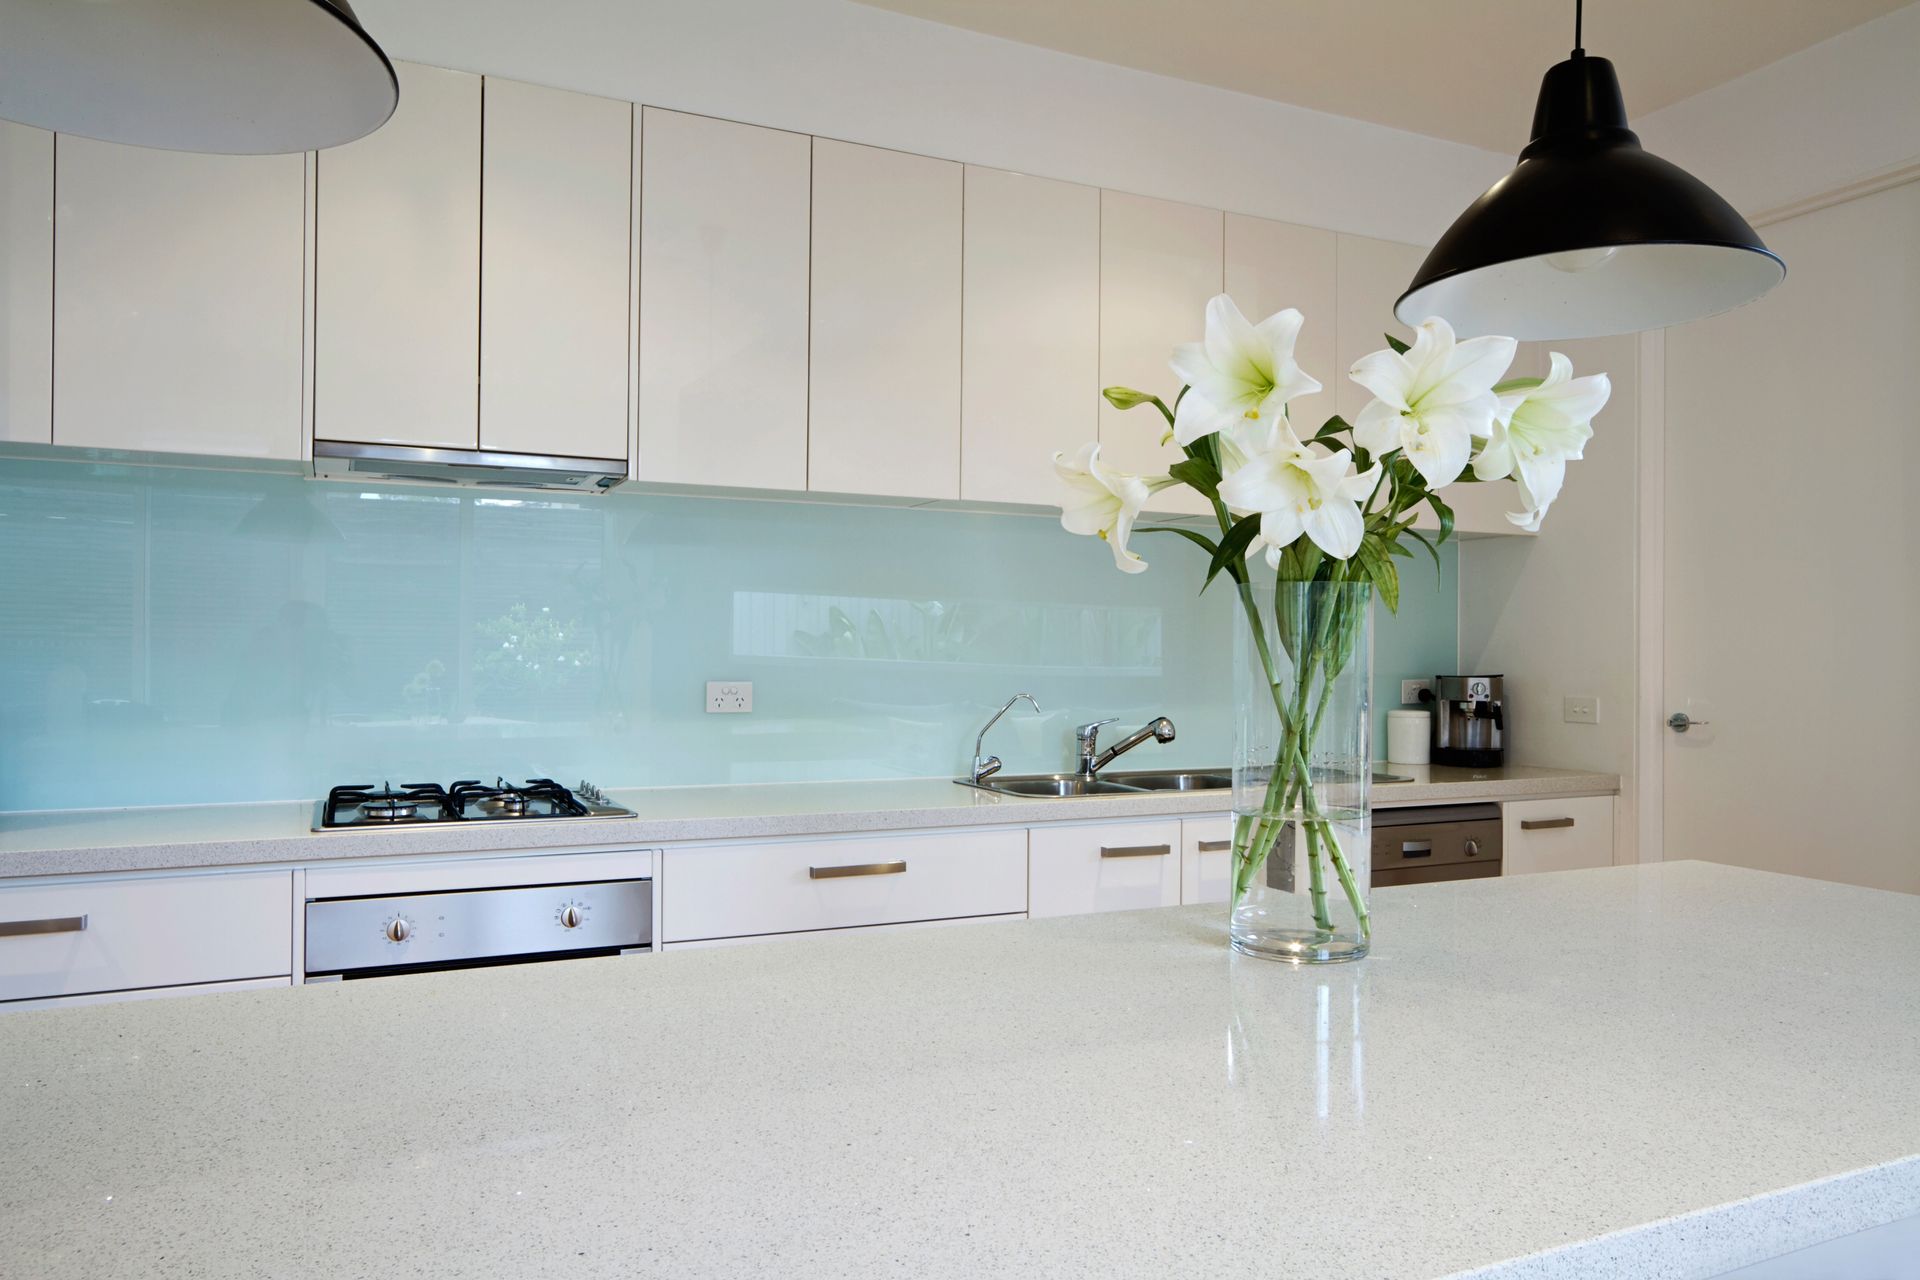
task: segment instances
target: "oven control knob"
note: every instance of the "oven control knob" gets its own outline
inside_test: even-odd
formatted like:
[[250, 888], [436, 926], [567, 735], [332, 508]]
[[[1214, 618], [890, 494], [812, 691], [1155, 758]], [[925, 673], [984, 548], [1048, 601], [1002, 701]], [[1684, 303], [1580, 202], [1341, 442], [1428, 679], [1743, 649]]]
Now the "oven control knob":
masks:
[[386, 925], [385, 936], [391, 941], [397, 943], [405, 942], [411, 935], [413, 926], [404, 918], [395, 918]]
[[559, 914], [559, 922], [563, 928], [572, 929], [579, 927], [583, 922], [583, 913], [577, 905], [569, 904], [562, 908]]
[[1480, 844], [1478, 840], [1469, 838], [1465, 842], [1464, 851], [1467, 856], [1477, 856], [1481, 850]]

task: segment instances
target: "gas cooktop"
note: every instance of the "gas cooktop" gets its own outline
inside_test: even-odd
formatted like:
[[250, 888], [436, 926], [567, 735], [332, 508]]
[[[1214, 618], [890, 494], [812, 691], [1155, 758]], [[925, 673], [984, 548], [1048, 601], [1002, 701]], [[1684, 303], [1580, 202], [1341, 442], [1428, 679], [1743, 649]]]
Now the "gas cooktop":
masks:
[[319, 807], [315, 831], [370, 827], [389, 827], [474, 822], [514, 822], [633, 817], [633, 811], [611, 804], [600, 790], [583, 781], [570, 789], [550, 779], [536, 778], [513, 784], [499, 777], [491, 786], [475, 780], [457, 781], [447, 786], [429, 783], [407, 783], [397, 788], [389, 783], [334, 786]]

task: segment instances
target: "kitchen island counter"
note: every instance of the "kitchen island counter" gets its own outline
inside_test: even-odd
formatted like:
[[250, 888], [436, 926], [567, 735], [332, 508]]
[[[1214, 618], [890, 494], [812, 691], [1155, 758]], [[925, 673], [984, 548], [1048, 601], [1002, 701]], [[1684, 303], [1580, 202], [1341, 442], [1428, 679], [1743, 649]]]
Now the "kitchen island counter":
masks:
[[[614, 803], [636, 811], [637, 818], [533, 823], [472, 823], [312, 832], [317, 807], [311, 802], [183, 806], [0, 814], [0, 879], [267, 864], [305, 864], [354, 858], [478, 854], [585, 847], [630, 848], [709, 840], [764, 839], [818, 835], [1224, 813], [1232, 804], [1229, 791], [1108, 795], [1063, 799], [1002, 796], [940, 779], [889, 780], [620, 789], [609, 793]], [[1382, 765], [1412, 780], [1373, 787], [1376, 806], [1614, 794], [1620, 785], [1616, 774], [1522, 766], [1491, 769]]]
[[781, 1276], [1420, 1277], [1703, 1277], [1920, 1211], [1920, 899], [1693, 862], [1385, 889], [1376, 894], [1377, 954], [1361, 964], [1312, 971], [1230, 956], [1219, 908], [1183, 908], [464, 972], [14, 1015], [0, 1023], [0, 1274], [37, 1278], [329, 1276], [415, 1270], [441, 1277]]

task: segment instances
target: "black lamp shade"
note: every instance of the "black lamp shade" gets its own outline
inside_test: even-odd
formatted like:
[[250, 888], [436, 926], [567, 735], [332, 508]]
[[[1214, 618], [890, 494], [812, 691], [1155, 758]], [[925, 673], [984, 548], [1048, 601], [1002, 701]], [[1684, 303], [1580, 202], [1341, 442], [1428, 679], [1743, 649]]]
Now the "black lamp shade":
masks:
[[242, 154], [292, 153], [337, 145], [371, 133], [392, 115], [398, 100], [397, 78], [387, 57], [361, 27], [348, 0], [0, 0], [0, 117], [40, 128], [109, 141], [174, 150]]
[[1531, 139], [1516, 168], [1475, 201], [1442, 236], [1395, 307], [1395, 315], [1409, 325], [1439, 315], [1463, 335], [1499, 333], [1525, 340], [1583, 338], [1658, 328], [1725, 311], [1759, 297], [1783, 279], [1786, 268], [1731, 205], [1688, 172], [1643, 150], [1630, 128], [1613, 65], [1605, 58], [1578, 55], [1551, 68], [1543, 81]]

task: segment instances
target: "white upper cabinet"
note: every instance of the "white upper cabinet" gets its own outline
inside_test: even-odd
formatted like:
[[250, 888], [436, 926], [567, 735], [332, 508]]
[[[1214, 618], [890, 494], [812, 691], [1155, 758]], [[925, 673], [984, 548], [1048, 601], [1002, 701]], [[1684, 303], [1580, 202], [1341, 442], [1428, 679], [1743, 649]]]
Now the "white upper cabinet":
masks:
[[1345, 369], [1336, 362], [1337, 301], [1335, 232], [1230, 213], [1225, 216], [1225, 290], [1253, 324], [1279, 311], [1291, 307], [1303, 313], [1305, 320], [1294, 354], [1301, 369], [1321, 382], [1323, 391], [1294, 400], [1289, 406], [1289, 417], [1301, 438], [1309, 438], [1335, 410], [1335, 383], [1345, 380]]
[[47, 444], [52, 439], [52, 299], [54, 134], [0, 120], [0, 441]]
[[965, 177], [963, 368], [960, 497], [972, 501], [1054, 504], [1061, 498], [1050, 458], [1057, 451], [1070, 453], [1097, 437], [1099, 404], [1100, 192], [1096, 188], [968, 166]]
[[818, 491], [953, 500], [959, 496], [962, 245], [962, 166], [953, 162], [816, 138], [813, 168], [809, 488]]
[[64, 136], [57, 139], [54, 325], [54, 443], [68, 446], [296, 460], [303, 456], [302, 373], [306, 159], [302, 156], [201, 155], [141, 148]]
[[478, 334], [480, 319], [481, 77], [399, 63], [400, 106], [388, 123], [363, 139], [321, 152], [317, 162], [314, 436], [319, 439], [473, 449], [478, 444]]
[[633, 108], [629, 103], [488, 77], [484, 85], [482, 188], [479, 441], [484, 450], [620, 460], [628, 457]]
[[642, 122], [637, 478], [643, 481], [799, 491], [807, 487], [811, 137], [646, 107]]
[[[1160, 395], [1171, 408], [1181, 383], [1168, 364], [1173, 346], [1203, 338], [1205, 304], [1223, 289], [1224, 217], [1221, 211], [1103, 190], [1101, 220], [1100, 386], [1122, 385]], [[1185, 456], [1176, 445], [1159, 443], [1167, 428], [1164, 419], [1149, 405], [1122, 412], [1103, 402], [1099, 406], [1101, 457], [1123, 471], [1142, 474], [1162, 473]], [[1191, 490], [1180, 485], [1163, 491], [1154, 501], [1163, 510], [1209, 513], [1211, 505]]]

